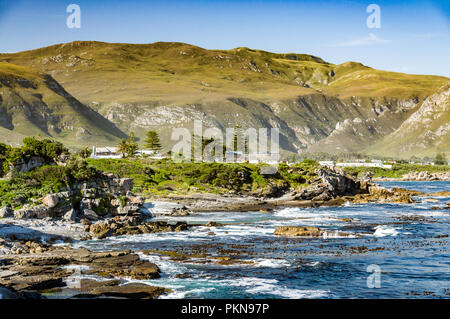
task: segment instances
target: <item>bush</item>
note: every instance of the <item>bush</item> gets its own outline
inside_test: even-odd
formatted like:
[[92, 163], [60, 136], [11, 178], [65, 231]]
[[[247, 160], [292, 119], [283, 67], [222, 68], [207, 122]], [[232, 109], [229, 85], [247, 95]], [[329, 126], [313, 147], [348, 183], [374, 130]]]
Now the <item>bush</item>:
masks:
[[[0, 145], [0, 159], [3, 158], [2, 162], [6, 161], [8, 165], [9, 164], [14, 164], [22, 160], [27, 161], [34, 156], [43, 158], [47, 164], [54, 163], [58, 157], [64, 154], [69, 154], [68, 149], [64, 147], [64, 145], [59, 142], [53, 141], [49, 139], [45, 139], [41, 140], [33, 137], [27, 137], [23, 139], [23, 146], [18, 148], [13, 148], [3, 145], [5, 144]], [[2, 167], [5, 174], [5, 169], [7, 165], [3, 163]]]

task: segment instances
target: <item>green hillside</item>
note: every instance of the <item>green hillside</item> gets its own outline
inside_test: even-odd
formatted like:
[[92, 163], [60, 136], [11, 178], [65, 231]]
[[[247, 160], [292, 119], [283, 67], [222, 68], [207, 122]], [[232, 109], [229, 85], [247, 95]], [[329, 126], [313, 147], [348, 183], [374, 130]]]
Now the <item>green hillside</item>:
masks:
[[397, 130], [419, 107], [423, 101], [450, 80], [440, 76], [413, 75], [376, 70], [356, 62], [346, 62], [338, 66], [311, 55], [288, 53], [274, 53], [246, 48], [238, 48], [230, 50], [208, 50], [184, 43], [160, 42], [149, 44], [130, 44], [79, 41], [11, 54], [0, 54], [0, 61], [28, 67], [39, 72], [49, 74], [82, 103], [98, 112], [127, 134], [132, 129], [141, 139], [147, 130], [157, 130], [167, 151], [174, 142], [169, 139], [173, 127], [191, 127], [194, 119], [200, 119], [208, 126], [215, 126], [222, 129], [240, 124], [244, 127], [280, 127], [281, 145], [285, 152], [322, 151], [330, 152], [361, 151]]
[[109, 143], [117, 140], [125, 135], [111, 123], [96, 112], [81, 103], [67, 92], [62, 86], [49, 75], [38, 72], [28, 68], [7, 63], [0, 62], [0, 125], [4, 141], [14, 144], [23, 136], [39, 135], [62, 140], [72, 146], [89, 145], [94, 142], [103, 143]]

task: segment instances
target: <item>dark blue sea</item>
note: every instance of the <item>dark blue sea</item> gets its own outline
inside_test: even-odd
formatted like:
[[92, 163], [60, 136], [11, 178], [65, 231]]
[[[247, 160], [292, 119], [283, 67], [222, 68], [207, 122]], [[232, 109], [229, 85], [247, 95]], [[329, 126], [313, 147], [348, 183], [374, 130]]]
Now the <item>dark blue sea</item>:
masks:
[[[156, 280], [142, 281], [148, 284], [170, 288], [173, 292], [163, 298], [396, 298], [450, 298], [450, 223], [450, 210], [433, 209], [447, 206], [450, 197], [414, 197], [419, 202], [415, 204], [349, 204], [342, 207], [300, 208], [282, 208], [270, 213], [264, 212], [237, 213], [233, 212], [205, 213], [184, 217], [159, 218], [173, 222], [180, 220], [195, 223], [214, 221], [222, 223], [223, 227], [196, 227], [187, 232], [147, 234], [81, 242], [80, 245], [94, 250], [113, 249], [131, 249], [139, 252], [143, 258], [154, 262], [161, 268], [162, 277]], [[313, 226], [326, 230], [326, 234], [319, 238], [286, 238], [273, 235], [275, 228], [282, 225]], [[450, 191], [450, 182], [385, 182], [380, 184], [387, 187], [400, 187], [427, 192]], [[225, 257], [230, 263], [217, 263]], [[156, 253], [140, 252], [146, 250], [160, 251]]]

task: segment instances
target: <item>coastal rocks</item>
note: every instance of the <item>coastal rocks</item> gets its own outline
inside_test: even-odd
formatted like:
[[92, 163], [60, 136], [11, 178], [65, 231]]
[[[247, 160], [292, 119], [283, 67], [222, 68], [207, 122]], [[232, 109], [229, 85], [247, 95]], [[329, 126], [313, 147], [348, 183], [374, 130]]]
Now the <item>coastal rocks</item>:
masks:
[[325, 231], [321, 229], [316, 227], [306, 226], [279, 226], [274, 230], [274, 235], [289, 237], [307, 237], [324, 238], [358, 236], [350, 233], [337, 231]]
[[45, 160], [41, 157], [33, 156], [27, 160], [23, 158], [10, 165], [10, 171], [17, 171], [22, 173], [31, 171], [32, 169], [43, 166], [45, 164]]
[[144, 280], [160, 278], [160, 269], [154, 264], [147, 261], [141, 260], [137, 254], [128, 253], [116, 256], [108, 256], [94, 259], [89, 265], [92, 269], [88, 272], [94, 273], [98, 273], [105, 277], [130, 277], [133, 279]]
[[[167, 291], [165, 288], [159, 287], [155, 287], [143, 284], [137, 283], [131, 283], [120, 286], [118, 284], [114, 285], [109, 281], [105, 282], [94, 282], [98, 286], [89, 290], [87, 294], [82, 294], [75, 296], [78, 298], [87, 298], [110, 297], [118, 298], [135, 299], [156, 299]], [[82, 282], [82, 287], [87, 284]], [[92, 283], [89, 285], [93, 285]]]
[[383, 202], [398, 203], [415, 203], [412, 197], [421, 194], [420, 192], [412, 191], [407, 190], [399, 188], [388, 189], [375, 184], [371, 184], [368, 188], [369, 190], [369, 194], [358, 194], [353, 197], [346, 198], [355, 203]]
[[328, 192], [334, 197], [338, 196], [351, 195], [357, 194], [362, 192], [361, 185], [360, 181], [346, 175], [344, 171], [340, 171], [322, 168], [315, 171], [321, 179], [323, 184]]
[[256, 196], [264, 198], [276, 198], [281, 196], [285, 194], [289, 189], [289, 184], [286, 182], [280, 182], [276, 183], [270, 182], [265, 186], [253, 192], [253, 195]]
[[[110, 236], [131, 235], [135, 235], [147, 233], [168, 232], [178, 232], [190, 229], [193, 225], [189, 225], [185, 222], [178, 222], [175, 224], [170, 224], [166, 222], [158, 221], [160, 222], [152, 222], [140, 223], [141, 221], [135, 218], [124, 218], [120, 219], [114, 218], [116, 219], [111, 219], [100, 221], [91, 225], [86, 226], [86, 231], [89, 232], [92, 237], [99, 239], [103, 239]], [[84, 238], [89, 240], [89, 237]]]
[[75, 222], [77, 218], [77, 212], [73, 209], [69, 210], [64, 216], [63, 219], [69, 222]]
[[41, 299], [41, 298], [40, 294], [36, 293], [28, 292], [22, 292], [24, 293], [17, 292], [12, 289], [9, 289], [5, 287], [0, 287], [0, 299]]
[[450, 172], [441, 172], [431, 173], [427, 171], [423, 171], [419, 172], [411, 172], [404, 175], [401, 179], [402, 180], [415, 181], [450, 181]]
[[0, 208], [0, 218], [6, 218], [13, 217], [14, 215], [14, 210], [11, 208], [7, 206]]
[[206, 226], [204, 227], [222, 227], [223, 225], [223, 224], [216, 222], [212, 221], [210, 221], [204, 225]]
[[83, 217], [90, 221], [97, 221], [99, 218], [95, 211], [88, 209], [84, 209], [82, 213]]
[[310, 181], [311, 185], [304, 189], [294, 197], [294, 200], [328, 201], [341, 196], [351, 196], [356, 194], [367, 193], [367, 182], [362, 182], [348, 175], [342, 170], [326, 168], [321, 168], [314, 171], [319, 177], [315, 180]]
[[[139, 216], [144, 203], [144, 199], [131, 193], [133, 185], [133, 180], [128, 178], [117, 178], [111, 174], [101, 174], [89, 181], [76, 183], [62, 192], [49, 194], [41, 199], [42, 205], [30, 204], [26, 204], [20, 209], [14, 211], [14, 218], [19, 219], [44, 218], [48, 217], [59, 218], [70, 221], [76, 222], [83, 218], [90, 221], [96, 221], [107, 216], [115, 216], [119, 215], [134, 216]], [[5, 208], [4, 213], [11, 215], [9, 210]]]
[[440, 191], [442, 192], [429, 193], [425, 195], [428, 196], [433, 196], [442, 197], [440, 196], [445, 197], [450, 197], [450, 191]]
[[[27, 253], [41, 253], [48, 250], [48, 246], [40, 243], [29, 241], [25, 243], [21, 242], [13, 242], [4, 240], [0, 238], [0, 255], [24, 254]], [[0, 278], [2, 275], [0, 272]]]
[[319, 237], [323, 236], [324, 232], [324, 231], [320, 230], [319, 228], [306, 226], [307, 227], [297, 226], [278, 226], [275, 230], [274, 235], [286, 236], [290, 236], [295, 237], [293, 236], [312, 237]]
[[26, 219], [35, 218], [36, 216], [32, 207], [27, 207], [14, 211], [14, 218], [19, 219]]
[[[45, 289], [64, 288], [69, 277], [74, 273], [74, 269], [79, 269], [77, 274], [98, 275], [109, 278], [124, 277], [142, 280], [160, 278], [160, 269], [153, 263], [140, 259], [138, 255], [128, 251], [92, 252], [86, 249], [73, 249], [66, 247], [49, 247], [46, 252], [17, 255], [10, 255], [2, 260], [0, 267], [0, 288], [13, 292], [33, 291], [37, 292]], [[82, 280], [79, 285], [70, 288], [98, 296], [136, 298], [156, 297], [167, 291], [163, 288], [130, 284], [122, 288], [122, 280], [116, 279], [98, 282]], [[17, 298], [15, 294], [10, 294], [10, 298]], [[71, 265], [69, 268], [63, 267]], [[84, 268], [81, 266], [89, 266]]]
[[178, 207], [174, 208], [170, 214], [172, 216], [187, 216], [191, 215], [192, 212], [185, 206], [181, 206], [183, 207]]
[[60, 197], [57, 195], [59, 194], [47, 194], [42, 200], [43, 204], [47, 206], [49, 208], [53, 208], [57, 206], [60, 200]]

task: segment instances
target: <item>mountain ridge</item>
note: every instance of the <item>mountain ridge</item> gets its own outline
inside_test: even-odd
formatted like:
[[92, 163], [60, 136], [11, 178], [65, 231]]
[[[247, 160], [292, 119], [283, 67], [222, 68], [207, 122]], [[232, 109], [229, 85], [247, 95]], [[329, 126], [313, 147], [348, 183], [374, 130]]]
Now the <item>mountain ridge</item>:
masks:
[[99, 113], [127, 134], [132, 129], [141, 139], [147, 130], [154, 129], [160, 133], [166, 148], [171, 148], [170, 131], [173, 126], [191, 126], [194, 119], [202, 119], [208, 125], [224, 128], [240, 124], [246, 127], [280, 127], [282, 147], [285, 152], [322, 151], [333, 152], [365, 150], [369, 143], [376, 143], [399, 128], [402, 123], [418, 109], [422, 102], [450, 80], [440, 76], [413, 75], [377, 70], [356, 62], [347, 62], [336, 65], [311, 55], [291, 53], [274, 53], [242, 47], [229, 50], [209, 50], [179, 42], [158, 42], [150, 44], [131, 44], [88, 41], [78, 41], [10, 54], [0, 54], [0, 61], [26, 66], [52, 76], [68, 91], [83, 103]]

